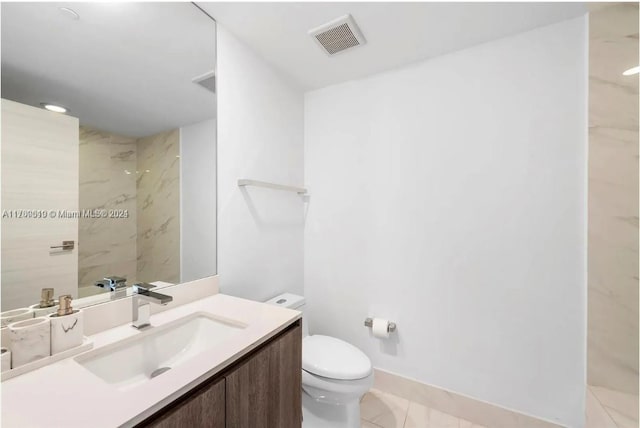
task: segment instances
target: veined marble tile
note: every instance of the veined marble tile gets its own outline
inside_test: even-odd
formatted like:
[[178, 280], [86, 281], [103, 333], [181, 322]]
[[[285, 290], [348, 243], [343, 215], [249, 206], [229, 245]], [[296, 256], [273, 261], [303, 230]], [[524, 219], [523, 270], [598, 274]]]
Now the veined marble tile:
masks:
[[107, 291], [93, 285], [97, 281], [107, 276], [118, 275], [127, 278], [127, 284], [130, 285], [138, 281], [137, 276], [137, 263], [135, 259], [119, 261], [112, 263], [105, 263], [92, 266], [84, 266], [78, 271], [79, 283], [79, 297], [85, 297], [89, 295], [100, 294]]
[[434, 427], [441, 428], [460, 428], [460, 419], [451, 415], [439, 411], [413, 402], [410, 402], [406, 420], [404, 427], [407, 428], [430, 428]]
[[616, 424], [611, 418], [604, 408], [594, 395], [591, 390], [587, 387], [586, 398], [586, 428], [617, 428]]
[[638, 395], [628, 394], [600, 387], [588, 387], [595, 397], [619, 428], [637, 428], [639, 423], [639, 399]]
[[588, 383], [638, 395], [638, 317], [638, 116], [639, 112], [638, 93], [638, 76], [623, 76], [622, 72], [638, 64], [638, 3], [610, 3], [612, 5], [590, 12], [589, 117], [589, 174], [588, 295]]
[[383, 428], [401, 428], [404, 426], [407, 413], [409, 406], [409, 400], [373, 389], [364, 396], [361, 402], [361, 418]]
[[180, 274], [180, 209], [179, 130], [175, 129], [149, 137], [141, 138], [137, 141], [137, 226], [138, 233], [137, 244], [137, 276], [140, 281], [151, 282], [160, 280], [170, 282], [179, 282]]
[[80, 128], [80, 209], [101, 210], [127, 210], [128, 218], [81, 218], [79, 222], [79, 268], [78, 283], [83, 293], [87, 293], [86, 288], [105, 276], [114, 275], [126, 277], [129, 283], [135, 280], [136, 274], [137, 241], [136, 178], [136, 139], [116, 135], [85, 127]]
[[460, 428], [486, 428], [486, 427], [476, 424], [472, 423], [472, 422], [461, 419], [460, 422]]

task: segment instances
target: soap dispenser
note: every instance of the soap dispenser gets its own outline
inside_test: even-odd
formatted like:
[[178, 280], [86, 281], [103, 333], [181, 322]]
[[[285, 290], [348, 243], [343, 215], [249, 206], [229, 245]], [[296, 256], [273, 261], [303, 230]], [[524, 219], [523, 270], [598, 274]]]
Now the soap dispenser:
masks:
[[51, 354], [53, 355], [81, 345], [83, 340], [83, 314], [82, 310], [74, 310], [72, 306], [72, 299], [71, 295], [64, 295], [59, 297], [59, 305], [56, 313], [49, 315], [51, 323]]
[[53, 297], [54, 293], [54, 288], [42, 288], [41, 293], [41, 299], [39, 304], [32, 305], [30, 308], [34, 311], [34, 317], [44, 317], [57, 311], [57, 307], [58, 301], [54, 301]]

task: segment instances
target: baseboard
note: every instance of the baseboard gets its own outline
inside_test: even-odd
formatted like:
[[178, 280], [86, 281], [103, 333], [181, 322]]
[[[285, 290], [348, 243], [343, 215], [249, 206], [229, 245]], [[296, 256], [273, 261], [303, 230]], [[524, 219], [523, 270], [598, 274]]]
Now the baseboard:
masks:
[[375, 368], [375, 375], [374, 388], [412, 401], [417, 403], [477, 424], [493, 428], [559, 428], [564, 426], [555, 423], [537, 418], [479, 400], [446, 390], [395, 374]]

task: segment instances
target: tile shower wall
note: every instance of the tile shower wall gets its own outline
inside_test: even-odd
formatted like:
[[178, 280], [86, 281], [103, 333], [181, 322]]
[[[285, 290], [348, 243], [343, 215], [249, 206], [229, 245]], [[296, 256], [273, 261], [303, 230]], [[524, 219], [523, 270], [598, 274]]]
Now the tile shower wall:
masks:
[[92, 285], [95, 281], [109, 275], [125, 276], [129, 284], [140, 281], [156, 281], [179, 282], [180, 271], [179, 145], [179, 130], [173, 130], [139, 139], [116, 135], [82, 126], [80, 130], [80, 209], [108, 209], [127, 210], [128, 218], [81, 218], [79, 222], [79, 295], [86, 296], [103, 291]]
[[179, 128], [151, 136], [138, 139], [137, 144], [137, 226], [138, 233], [137, 248], [137, 279], [144, 282], [161, 281], [176, 283], [180, 282], [180, 187], [179, 183], [180, 171]]
[[638, 206], [638, 76], [623, 76], [621, 72], [638, 64], [638, 3], [621, 4], [617, 3], [590, 13], [589, 140], [589, 203], [588, 375], [588, 384], [631, 394], [638, 394]]
[[79, 237], [78, 284], [80, 296], [86, 296], [102, 291], [92, 285], [95, 281], [109, 275], [125, 276], [130, 283], [136, 280], [136, 246], [137, 211], [136, 206], [136, 139], [112, 134], [86, 127], [81, 125], [79, 150], [80, 166], [79, 206], [81, 210], [115, 209], [128, 211], [128, 218], [95, 218], [83, 217], [79, 219]]

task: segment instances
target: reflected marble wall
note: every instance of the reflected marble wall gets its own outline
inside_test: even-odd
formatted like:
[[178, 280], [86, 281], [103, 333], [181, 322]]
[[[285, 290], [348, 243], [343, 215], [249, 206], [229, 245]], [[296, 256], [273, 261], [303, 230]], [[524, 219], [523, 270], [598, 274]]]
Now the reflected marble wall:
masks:
[[180, 219], [179, 156], [180, 132], [176, 129], [152, 136], [139, 139], [137, 146], [137, 168], [139, 172], [137, 180], [137, 226], [138, 230], [137, 253], [137, 278], [145, 282], [162, 281], [178, 283], [180, 278]]
[[613, 3], [590, 13], [589, 146], [589, 171], [588, 354], [588, 384], [638, 395], [638, 136], [638, 75], [623, 77], [622, 72], [638, 64], [638, 3]]
[[130, 284], [136, 280], [136, 245], [137, 210], [136, 205], [136, 139], [112, 134], [81, 126], [79, 151], [80, 165], [79, 210], [126, 210], [129, 218], [93, 218], [83, 217], [79, 219], [79, 268], [78, 279], [79, 293], [81, 297], [98, 293], [104, 291], [92, 285], [95, 281], [110, 275], [125, 276]]

